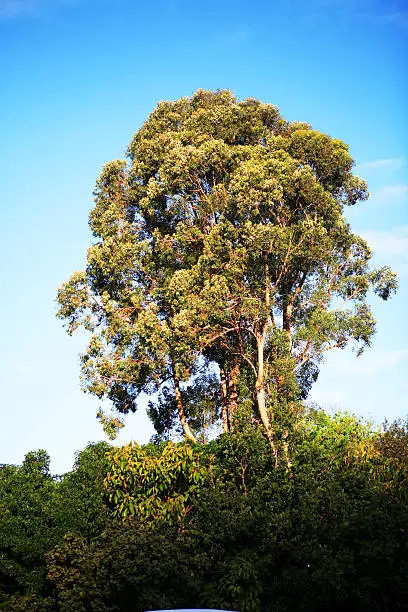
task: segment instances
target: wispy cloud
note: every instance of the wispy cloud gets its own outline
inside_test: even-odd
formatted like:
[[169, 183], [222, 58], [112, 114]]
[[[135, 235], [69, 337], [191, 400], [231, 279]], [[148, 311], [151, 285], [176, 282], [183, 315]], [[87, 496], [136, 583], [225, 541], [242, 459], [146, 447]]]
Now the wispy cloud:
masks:
[[7, 19], [22, 14], [31, 14], [35, 13], [38, 7], [39, 3], [37, 0], [0, 0], [0, 18]]
[[361, 234], [372, 249], [375, 257], [390, 264], [397, 273], [400, 278], [408, 278], [408, 225], [402, 226], [397, 226], [388, 231], [384, 230], [370, 230], [362, 231]]
[[247, 41], [251, 34], [250, 28], [245, 25], [240, 25], [230, 31], [226, 33], [226, 41], [233, 44], [240, 43]]
[[244, 45], [248, 42], [252, 34], [252, 30], [244, 24], [233, 25], [229, 28], [223, 30], [214, 32], [214, 35], [209, 37], [207, 41], [208, 46], [213, 49], [218, 49], [225, 45], [233, 47]]
[[408, 226], [398, 226], [389, 231], [375, 231], [373, 230], [363, 231], [362, 234], [374, 251], [381, 253], [387, 254], [391, 256], [396, 255], [400, 255], [404, 253], [408, 253]]
[[374, 192], [373, 193], [372, 198], [376, 200], [381, 200], [385, 203], [390, 200], [394, 202], [404, 199], [408, 192], [408, 185], [404, 184], [396, 184], [392, 185], [385, 185]]
[[34, 15], [48, 8], [54, 8], [57, 6], [63, 6], [76, 4], [77, 0], [0, 0], [0, 18], [2, 20], [20, 16]]
[[[366, 351], [358, 357], [349, 351], [335, 353], [331, 355], [331, 359], [328, 364], [337, 377], [347, 375], [353, 377], [369, 377], [385, 370], [396, 368], [403, 368], [408, 360], [408, 348], [381, 349], [375, 347]], [[342, 404], [347, 405], [346, 389], [336, 390], [338, 389], [319, 389], [318, 387], [312, 391], [313, 399], [329, 404]]]
[[390, 158], [386, 159], [380, 159], [363, 162], [355, 167], [357, 171], [394, 171], [398, 170], [403, 166], [405, 162], [404, 158]]
[[357, 369], [359, 375], [364, 376], [370, 376], [383, 371], [384, 369], [395, 368], [405, 363], [408, 359], [408, 349], [396, 349], [394, 350], [378, 350], [365, 353], [356, 359], [358, 359], [358, 365], [351, 360], [343, 361], [339, 364], [340, 368], [345, 372], [351, 371], [355, 373]]
[[385, 24], [396, 26], [408, 31], [408, 11], [392, 11], [385, 14], [381, 16], [380, 20]]
[[310, 0], [310, 5], [320, 12], [330, 13], [331, 16], [336, 15], [341, 18], [353, 18], [363, 20], [367, 23], [386, 25], [404, 30], [408, 30], [408, 11], [399, 9], [398, 3], [387, 7], [387, 3], [382, 0]]
[[312, 392], [310, 399], [320, 405], [327, 408], [328, 407], [336, 409], [340, 409], [342, 407], [347, 405], [347, 399], [344, 394], [336, 390], [330, 389], [332, 390], [315, 388]]

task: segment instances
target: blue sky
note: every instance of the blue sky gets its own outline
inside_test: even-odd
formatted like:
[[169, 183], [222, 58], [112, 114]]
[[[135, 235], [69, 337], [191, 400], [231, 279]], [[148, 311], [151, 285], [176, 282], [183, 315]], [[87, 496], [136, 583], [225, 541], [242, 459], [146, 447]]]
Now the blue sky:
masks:
[[[71, 468], [76, 451], [104, 436], [95, 416], [101, 402], [79, 390], [78, 354], [87, 341], [83, 335], [69, 339], [55, 315], [55, 290], [74, 270], [81, 269], [91, 239], [87, 225], [94, 183], [105, 162], [123, 156], [127, 143], [159, 100], [189, 95], [197, 89], [230, 88], [239, 98], [256, 97], [279, 106], [284, 118], [309, 122], [316, 128], [349, 143], [359, 173], [368, 180], [372, 198], [347, 212], [354, 229], [366, 237], [375, 252], [376, 262], [391, 264], [400, 275], [400, 292], [389, 304], [373, 300], [379, 328], [372, 348], [359, 359], [347, 351], [328, 356], [311, 398], [328, 408], [346, 409], [377, 421], [408, 415], [408, 337], [406, 319], [408, 297], [408, 79], [406, 70], [408, 15], [402, 1], [340, 0], [217, 1], [158, 0], [154, 3], [116, 0], [0, 0], [0, 114], [2, 121], [0, 146], [1, 188], [0, 194], [2, 243], [0, 319], [2, 343], [0, 358], [1, 396], [0, 461], [20, 463], [27, 451], [43, 447], [51, 454], [53, 471], [61, 473]], [[131, 416], [118, 442], [130, 440], [147, 441], [152, 432], [141, 403], [139, 413]]]

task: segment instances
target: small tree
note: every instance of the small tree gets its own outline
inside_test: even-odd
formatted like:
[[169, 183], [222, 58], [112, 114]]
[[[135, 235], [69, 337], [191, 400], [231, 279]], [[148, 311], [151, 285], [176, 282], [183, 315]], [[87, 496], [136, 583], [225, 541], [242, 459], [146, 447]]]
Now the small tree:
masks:
[[98, 181], [89, 224], [98, 242], [89, 249], [87, 271], [75, 274], [59, 291], [60, 317], [67, 320], [69, 333], [82, 324], [94, 334], [82, 361], [84, 387], [99, 397], [107, 396], [121, 413], [136, 409], [137, 394], [171, 384], [178, 415], [185, 437], [195, 441], [183, 404], [181, 383], [188, 381], [206, 362], [216, 362], [220, 373], [221, 414], [224, 432], [233, 427], [240, 373], [245, 367], [256, 399], [255, 416], [260, 418], [272, 448], [276, 451], [276, 413], [290, 415], [298, 399], [305, 396], [316, 377], [325, 352], [354, 343], [359, 354], [370, 343], [376, 325], [366, 299], [371, 289], [386, 301], [396, 288], [396, 277], [387, 266], [376, 270], [370, 267], [371, 251], [364, 240], [352, 232], [342, 213], [344, 208], [368, 197], [366, 183], [352, 173], [353, 162], [345, 143], [320, 133], [303, 123], [286, 123], [274, 106], [250, 99], [238, 103], [229, 91], [198, 92], [190, 98], [160, 103], [129, 145], [128, 160], [108, 163]]
[[57, 485], [49, 471], [50, 459], [45, 449], [26, 453], [22, 466], [10, 465], [0, 465], [0, 607], [4, 599], [16, 593], [30, 593], [42, 587], [45, 574], [44, 553], [55, 545], [62, 532], [56, 520], [55, 504]]

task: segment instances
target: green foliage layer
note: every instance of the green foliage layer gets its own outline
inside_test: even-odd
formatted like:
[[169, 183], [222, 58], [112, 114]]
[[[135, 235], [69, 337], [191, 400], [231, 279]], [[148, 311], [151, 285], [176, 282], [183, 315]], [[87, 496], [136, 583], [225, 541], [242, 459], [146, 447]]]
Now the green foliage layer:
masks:
[[51, 478], [45, 453], [28, 453], [22, 466], [3, 466], [0, 471], [0, 609], [15, 611], [118, 611], [141, 612], [149, 609], [187, 607], [212, 607], [249, 612], [379, 610], [405, 610], [408, 603], [408, 495], [408, 428], [403, 423], [390, 425], [383, 433], [374, 433], [363, 423], [344, 414], [331, 417], [319, 410], [308, 410], [295, 434], [292, 472], [276, 467], [267, 439], [259, 426], [245, 423], [235, 433], [225, 434], [207, 445], [191, 447], [187, 443], [113, 447], [100, 443], [80, 452], [74, 470], [60, 479]]

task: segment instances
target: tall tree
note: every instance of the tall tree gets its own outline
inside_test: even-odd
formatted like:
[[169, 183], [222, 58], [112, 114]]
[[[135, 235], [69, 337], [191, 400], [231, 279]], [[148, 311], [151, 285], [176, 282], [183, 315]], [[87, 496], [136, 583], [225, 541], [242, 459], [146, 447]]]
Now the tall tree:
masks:
[[82, 324], [94, 334], [83, 358], [83, 378], [86, 388], [100, 397], [107, 396], [121, 413], [135, 409], [139, 391], [152, 391], [170, 382], [185, 438], [195, 439], [183, 406], [182, 387], [202, 366], [204, 357], [219, 365], [223, 430], [232, 429], [237, 403], [238, 378], [243, 368], [250, 370], [257, 414], [276, 453], [275, 415], [283, 404], [290, 410], [316, 379], [320, 362], [326, 351], [354, 342], [359, 352], [370, 343], [376, 325], [366, 299], [370, 289], [386, 300], [396, 288], [395, 276], [388, 267], [370, 269], [371, 250], [363, 239], [353, 233], [343, 214], [344, 207], [368, 198], [366, 183], [352, 173], [353, 161], [346, 145], [301, 123], [287, 123], [274, 106], [251, 99], [238, 102], [229, 91], [198, 92], [190, 98], [160, 103], [133, 139], [128, 150], [128, 161], [114, 161], [105, 167], [95, 191], [95, 207], [90, 216], [91, 229], [99, 241], [89, 249], [87, 271], [75, 274], [59, 291], [60, 317], [67, 319], [69, 332]]

